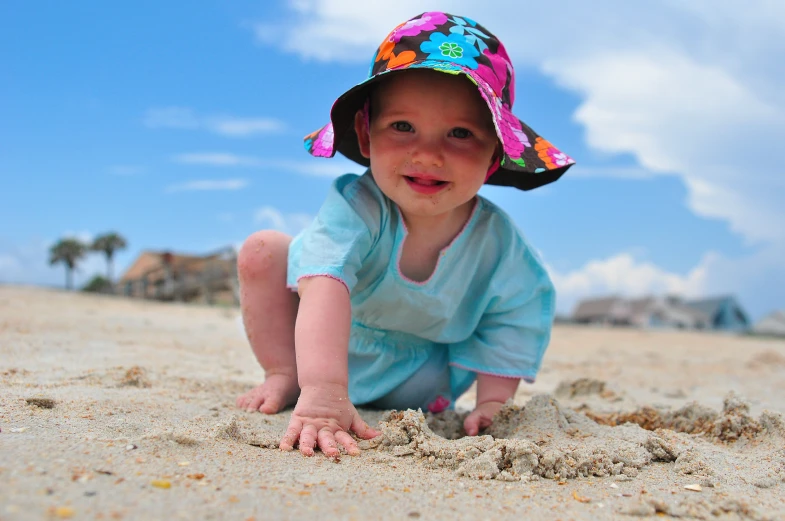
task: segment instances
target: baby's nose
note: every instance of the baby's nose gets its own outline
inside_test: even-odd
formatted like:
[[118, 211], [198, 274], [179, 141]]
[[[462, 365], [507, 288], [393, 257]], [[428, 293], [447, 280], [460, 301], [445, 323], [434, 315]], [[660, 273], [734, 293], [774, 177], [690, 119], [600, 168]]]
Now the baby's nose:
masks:
[[442, 167], [444, 162], [444, 153], [443, 146], [440, 139], [421, 138], [415, 145], [412, 151], [412, 161], [425, 166]]

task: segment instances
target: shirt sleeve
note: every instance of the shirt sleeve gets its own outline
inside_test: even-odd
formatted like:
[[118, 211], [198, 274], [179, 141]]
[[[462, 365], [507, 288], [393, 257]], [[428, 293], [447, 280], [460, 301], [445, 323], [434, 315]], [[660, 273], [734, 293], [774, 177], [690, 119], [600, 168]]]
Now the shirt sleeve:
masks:
[[486, 292], [486, 306], [475, 331], [468, 339], [450, 346], [450, 365], [474, 372], [522, 379], [533, 382], [540, 368], [543, 356], [548, 345], [555, 311], [555, 289], [538, 255], [520, 236], [519, 241], [511, 246], [498, 265]]
[[286, 283], [291, 287], [296, 287], [299, 279], [316, 276], [326, 276], [342, 282], [350, 293], [357, 282], [357, 274], [370, 251], [378, 233], [380, 209], [378, 198], [357, 175], [346, 175], [337, 179], [331, 186], [326, 199], [312, 223], [292, 241], [289, 251], [289, 263]]

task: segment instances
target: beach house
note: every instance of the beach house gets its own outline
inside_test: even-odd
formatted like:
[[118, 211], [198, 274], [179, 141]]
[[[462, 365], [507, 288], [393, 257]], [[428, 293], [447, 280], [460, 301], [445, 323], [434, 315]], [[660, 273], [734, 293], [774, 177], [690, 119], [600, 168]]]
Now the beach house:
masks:
[[756, 334], [770, 336], [781, 336], [785, 337], [785, 310], [778, 310], [764, 317], [754, 324], [752, 331]]
[[237, 303], [239, 292], [237, 286], [236, 253], [233, 248], [226, 248], [203, 255], [198, 255], [148, 250], [142, 251], [121, 277], [116, 286], [116, 292], [125, 296], [161, 300], [195, 301]]
[[677, 296], [649, 296], [632, 299], [615, 296], [586, 299], [579, 302], [572, 315], [571, 321], [575, 323], [646, 328], [737, 331], [746, 331], [749, 327], [749, 321], [746, 314], [733, 296], [729, 296], [700, 300], [686, 301]]

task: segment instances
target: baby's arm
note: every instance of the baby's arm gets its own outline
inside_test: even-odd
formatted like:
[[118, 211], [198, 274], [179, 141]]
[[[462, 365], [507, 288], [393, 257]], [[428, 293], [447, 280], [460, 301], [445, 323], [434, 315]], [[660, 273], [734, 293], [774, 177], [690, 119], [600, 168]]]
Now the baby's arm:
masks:
[[514, 396], [521, 379], [478, 373], [477, 378], [477, 392], [476, 407], [473, 412], [468, 415], [464, 422], [464, 428], [467, 434], [471, 436], [477, 435], [480, 430], [491, 425], [493, 417], [500, 409], [507, 400]]
[[291, 450], [299, 439], [299, 450], [306, 455], [312, 455], [314, 447], [318, 446], [327, 456], [336, 457], [340, 454], [336, 444], [342, 445], [351, 455], [359, 453], [354, 439], [347, 433], [350, 429], [362, 438], [369, 439], [380, 434], [362, 420], [348, 398], [348, 345], [351, 322], [351, 304], [347, 289], [340, 281], [324, 276], [318, 276], [299, 280], [300, 303], [295, 328], [295, 347], [298, 379], [301, 391], [286, 432], [280, 444], [281, 450]]

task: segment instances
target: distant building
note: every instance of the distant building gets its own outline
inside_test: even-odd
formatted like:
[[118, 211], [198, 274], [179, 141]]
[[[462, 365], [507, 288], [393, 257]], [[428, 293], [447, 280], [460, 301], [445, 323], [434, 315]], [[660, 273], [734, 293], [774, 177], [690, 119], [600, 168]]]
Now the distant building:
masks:
[[680, 297], [674, 296], [657, 297], [651, 296], [634, 299], [614, 296], [582, 300], [577, 306], [571, 320], [578, 323], [647, 328], [742, 331], [747, 329], [749, 325], [745, 314], [733, 297], [723, 297], [690, 302], [683, 301]]
[[204, 255], [191, 255], [174, 253], [166, 251], [142, 251], [122, 276], [116, 286], [117, 293], [132, 297], [165, 300], [220, 302], [237, 302], [236, 265], [236, 257], [233, 249], [227, 249]]
[[701, 311], [709, 317], [711, 329], [716, 330], [740, 332], [749, 330], [751, 324], [747, 314], [733, 296], [722, 296], [712, 298], [697, 300], [685, 301], [684, 304], [694, 309]]
[[710, 317], [702, 311], [691, 307], [682, 302], [678, 297], [669, 296], [667, 297], [647, 297], [630, 301], [630, 320], [631, 324], [638, 327], [651, 328], [692, 329], [710, 329]]
[[583, 300], [579, 303], [572, 316], [573, 322], [587, 324], [610, 325], [630, 325], [630, 317], [629, 302], [620, 297], [613, 296]]
[[781, 311], [776, 311], [758, 321], [752, 328], [753, 333], [762, 335], [773, 336], [781, 336], [785, 337], [785, 310], [779, 310]]

